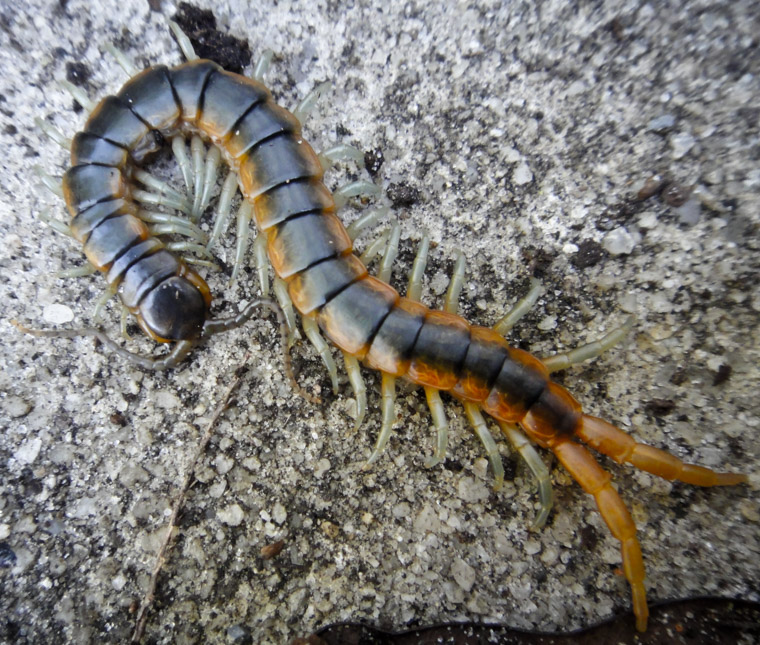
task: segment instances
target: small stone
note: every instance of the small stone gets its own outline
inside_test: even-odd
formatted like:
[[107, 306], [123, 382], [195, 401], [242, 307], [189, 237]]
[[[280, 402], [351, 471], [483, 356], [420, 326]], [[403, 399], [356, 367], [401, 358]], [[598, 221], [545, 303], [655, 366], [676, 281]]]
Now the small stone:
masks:
[[658, 134], [665, 134], [674, 127], [676, 120], [674, 115], [670, 114], [665, 114], [661, 116], [650, 120], [648, 124], [648, 129]]
[[244, 518], [244, 512], [238, 504], [233, 504], [217, 512], [217, 517], [221, 522], [230, 526], [239, 526], [242, 522]]
[[515, 169], [512, 177], [513, 181], [516, 185], [524, 185], [530, 183], [533, 179], [533, 174], [530, 169], [526, 162], [521, 162]]
[[451, 569], [452, 576], [458, 585], [468, 594], [476, 581], [476, 574], [475, 570], [459, 557], [453, 563]]
[[688, 133], [676, 133], [670, 139], [670, 143], [672, 150], [672, 157], [677, 160], [683, 158], [692, 148], [696, 142], [692, 135]]
[[272, 514], [272, 518], [276, 524], [281, 525], [284, 523], [287, 517], [287, 512], [285, 508], [282, 504], [278, 502], [274, 506]]
[[628, 231], [623, 227], [619, 227], [607, 233], [602, 242], [602, 247], [612, 255], [617, 256], [617, 255], [630, 254], [635, 246], [635, 241]]
[[68, 306], [60, 304], [50, 304], [43, 309], [43, 318], [47, 323], [54, 324], [62, 324], [70, 322], [74, 319], [74, 313]]
[[32, 409], [32, 404], [18, 396], [12, 395], [7, 398], [3, 403], [3, 408], [8, 416], [11, 418], [19, 418], [27, 415]]
[[20, 446], [14, 454], [14, 457], [19, 464], [30, 464], [34, 462], [38, 456], [41, 448], [42, 443], [39, 438], [33, 438]]
[[340, 532], [340, 528], [335, 524], [327, 520], [326, 520], [321, 523], [320, 527], [327, 537], [331, 539], [335, 539], [339, 536]]

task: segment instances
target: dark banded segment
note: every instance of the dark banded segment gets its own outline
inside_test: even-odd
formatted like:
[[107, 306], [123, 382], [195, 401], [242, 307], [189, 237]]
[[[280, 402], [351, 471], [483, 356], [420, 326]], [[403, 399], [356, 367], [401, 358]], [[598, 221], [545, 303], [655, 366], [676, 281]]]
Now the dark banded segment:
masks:
[[100, 102], [91, 114], [85, 126], [83, 131], [108, 140], [128, 150], [135, 161], [140, 163], [146, 155], [159, 149], [160, 145], [149, 127], [125, 104], [118, 98], [114, 96], [108, 96]]
[[289, 111], [281, 107], [271, 99], [255, 105], [237, 122], [224, 144], [227, 151], [234, 159], [240, 159], [252, 148], [267, 139], [278, 134], [287, 133], [291, 134], [300, 132], [300, 123]]
[[274, 269], [279, 277], [286, 279], [323, 260], [343, 254], [352, 249], [352, 242], [341, 222], [336, 216], [330, 213], [311, 213], [286, 221], [268, 230], [268, 254]]
[[121, 89], [116, 96], [126, 105], [144, 122], [152, 129], [164, 132], [174, 129], [181, 115], [181, 111], [174, 94], [172, 86], [167, 75], [167, 69], [163, 64], [146, 69], [130, 79]]
[[117, 259], [113, 263], [106, 276], [107, 282], [112, 285], [119, 283], [128, 269], [139, 260], [146, 256], [154, 253], [163, 248], [161, 241], [154, 237], [149, 238], [132, 246]]
[[443, 390], [451, 389], [458, 382], [460, 368], [464, 361], [470, 344], [470, 334], [469, 325], [459, 316], [441, 311], [428, 311], [412, 351], [412, 357], [407, 376], [417, 383]]
[[154, 253], [144, 257], [130, 267], [125, 274], [121, 284], [121, 299], [128, 308], [135, 308], [146, 294], [164, 280], [177, 274], [180, 269], [179, 261], [168, 250], [162, 249]]
[[539, 398], [549, 383], [548, 371], [541, 361], [525, 351], [510, 347], [491, 391], [482, 405], [485, 411], [499, 419], [510, 422], [521, 422], [530, 408]]
[[562, 387], [550, 381], [520, 423], [531, 435], [537, 441], [552, 439], [563, 436], [567, 437], [573, 435], [581, 422], [582, 412], [580, 404]]
[[277, 186], [257, 197], [254, 203], [254, 210], [259, 230], [266, 231], [273, 226], [294, 216], [316, 211], [327, 212], [335, 212], [335, 205], [333, 196], [320, 180], [308, 178], [307, 179]]
[[98, 202], [109, 200], [124, 198], [128, 196], [128, 189], [123, 176], [118, 168], [93, 164], [86, 164], [69, 168], [64, 175], [62, 183], [65, 199], [71, 216], [75, 217]]
[[267, 140], [254, 148], [242, 161], [239, 168], [239, 174], [245, 197], [250, 200], [279, 185], [306, 178], [321, 179], [324, 170], [310, 145], [302, 139], [283, 134]]
[[89, 237], [92, 231], [104, 221], [110, 217], [117, 215], [129, 214], [136, 217], [137, 209], [133, 202], [122, 199], [116, 199], [99, 202], [75, 216], [70, 223], [70, 229], [73, 235], [80, 243], [84, 244]]
[[168, 76], [181, 110], [180, 118], [185, 122], [192, 125], [196, 124], [201, 112], [201, 100], [204, 88], [211, 73], [223, 68], [209, 60], [193, 60], [168, 70]]
[[106, 271], [110, 269], [113, 262], [135, 244], [147, 239], [150, 235], [146, 226], [140, 219], [131, 215], [122, 215], [106, 219], [92, 231], [87, 241], [84, 245], [84, 251], [90, 263], [99, 270]]
[[412, 352], [417, 337], [424, 323], [428, 308], [417, 302], [401, 297], [397, 303], [383, 321], [372, 342], [365, 359], [369, 367], [382, 371], [397, 377], [403, 376], [407, 374], [411, 360]]
[[258, 82], [230, 72], [222, 71], [214, 71], [209, 77], [204, 89], [201, 101], [201, 110], [197, 126], [207, 135], [217, 142], [221, 142], [230, 132], [239, 119], [253, 106], [269, 99], [271, 95], [266, 87]]
[[362, 360], [368, 351], [375, 335], [384, 320], [399, 299], [398, 293], [387, 284], [370, 275], [352, 284], [340, 292], [319, 310], [316, 318], [319, 325], [331, 342], [347, 353], [354, 355], [357, 359]]
[[89, 164], [96, 164], [112, 166], [123, 169], [129, 160], [129, 154], [126, 149], [91, 133], [79, 132], [73, 137], [71, 148], [71, 162], [73, 166]]
[[503, 363], [509, 354], [509, 346], [502, 336], [491, 329], [473, 325], [470, 329], [470, 346], [460, 370], [459, 380], [453, 387], [450, 393], [464, 400], [480, 402], [487, 398], [502, 368]]
[[288, 283], [289, 294], [294, 305], [301, 315], [307, 315], [321, 307], [333, 296], [352, 283], [367, 275], [366, 267], [354, 254], [349, 254], [322, 261], [296, 274]]

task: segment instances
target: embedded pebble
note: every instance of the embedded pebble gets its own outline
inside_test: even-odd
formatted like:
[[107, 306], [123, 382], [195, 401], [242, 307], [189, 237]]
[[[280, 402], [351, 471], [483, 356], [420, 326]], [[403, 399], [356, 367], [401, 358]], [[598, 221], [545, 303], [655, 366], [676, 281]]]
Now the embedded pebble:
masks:
[[6, 414], [11, 418], [19, 418], [27, 415], [32, 409], [32, 404], [18, 396], [11, 395], [3, 401], [2, 406]]
[[14, 454], [14, 457], [17, 462], [21, 464], [30, 464], [35, 461], [39, 454], [41, 448], [42, 442], [40, 438], [33, 438], [22, 444]]
[[474, 569], [463, 560], [460, 558], [456, 558], [452, 564], [451, 571], [453, 577], [456, 582], [465, 592], [469, 593], [475, 583], [476, 577], [476, 573]]
[[60, 304], [50, 304], [45, 307], [43, 311], [43, 318], [47, 323], [54, 324], [62, 324], [70, 322], [74, 319], [74, 313], [68, 306]]
[[677, 160], [683, 158], [692, 148], [696, 142], [693, 136], [688, 133], [676, 133], [670, 139], [670, 144], [672, 149], [671, 156]]
[[674, 115], [670, 114], [665, 114], [661, 116], [650, 120], [648, 124], [648, 129], [658, 134], [666, 134], [675, 124], [676, 120]]
[[516, 185], [524, 185], [530, 183], [533, 179], [533, 174], [530, 169], [526, 162], [521, 162], [515, 169], [512, 177], [513, 181]]
[[217, 518], [223, 523], [230, 526], [239, 526], [242, 522], [244, 518], [244, 510], [237, 504], [233, 504], [223, 509], [217, 511]]
[[282, 504], [278, 502], [275, 505], [272, 512], [272, 518], [276, 524], [281, 525], [284, 523], [287, 517], [287, 512], [285, 508]]
[[602, 242], [602, 247], [612, 255], [617, 256], [617, 255], [630, 254], [633, 250], [635, 246], [635, 241], [625, 227], [620, 227], [607, 233]]
[[682, 224], [690, 225], [694, 225], [699, 222], [701, 213], [700, 202], [696, 199], [692, 198], [674, 210], [678, 214], [679, 220]]

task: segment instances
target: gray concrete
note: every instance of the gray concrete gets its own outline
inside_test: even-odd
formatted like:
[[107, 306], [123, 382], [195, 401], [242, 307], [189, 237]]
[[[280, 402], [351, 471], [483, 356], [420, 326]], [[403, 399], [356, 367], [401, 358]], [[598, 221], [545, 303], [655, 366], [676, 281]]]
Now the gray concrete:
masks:
[[[56, 272], [82, 263], [79, 248], [35, 219], [45, 207], [62, 217], [62, 201], [38, 187], [34, 164], [60, 176], [67, 155], [35, 128], [33, 117], [45, 117], [70, 136], [84, 122], [59, 84], [69, 61], [88, 65], [93, 98], [115, 91], [126, 77], [102, 48], [113, 40], [141, 65], [181, 60], [164, 22], [174, 7], [155, 12], [136, 0], [55, 3], [32, 0], [17, 12], [2, 8], [0, 134], [3, 144], [0, 219], [2, 366], [0, 373], [0, 539], [4, 543], [1, 641], [109, 642], [125, 640], [149, 576], [168, 508], [205, 423], [247, 347], [255, 367], [219, 428], [186, 506], [147, 632], [155, 642], [230, 642], [248, 631], [256, 642], [284, 642], [334, 621], [359, 620], [390, 628], [455, 620], [496, 621], [528, 629], [554, 630], [580, 627], [629, 608], [629, 589], [618, 573], [618, 547], [588, 498], [550, 458], [558, 507], [543, 532], [528, 531], [536, 501], [532, 478], [503, 445], [510, 482], [495, 495], [486, 462], [456, 403], [447, 404], [453, 434], [446, 467], [423, 468], [434, 439], [421, 391], [403, 387], [398, 402], [399, 423], [384, 458], [370, 471], [361, 471], [379, 426], [377, 379], [369, 373], [371, 414], [361, 431], [350, 436], [352, 399], [347, 386], [336, 399], [312, 350], [293, 350], [302, 383], [326, 398], [320, 407], [295, 397], [283, 376], [273, 326], [267, 319], [213, 340], [179, 371], [147, 375], [85, 340], [41, 340], [21, 335], [7, 322], [13, 317], [42, 327], [72, 316], [71, 327], [88, 324], [103, 279], [60, 280]], [[317, 149], [342, 141], [385, 153], [381, 184], [405, 182], [421, 192], [419, 203], [394, 211], [403, 228], [398, 286], [423, 228], [436, 240], [422, 297], [437, 307], [457, 248], [470, 260], [462, 310], [471, 321], [491, 325], [523, 292], [532, 273], [541, 276], [547, 293], [512, 337], [513, 343], [542, 355], [599, 335], [635, 312], [639, 320], [630, 340], [596, 361], [559, 376], [588, 410], [689, 461], [752, 473], [750, 486], [711, 491], [667, 483], [605, 460], [639, 524], [651, 601], [707, 594], [758, 599], [758, 379], [760, 112], [757, 2], [634, 3], [486, 2], [426, 7], [426, 3], [382, 3], [382, 10], [364, 1], [348, 3], [215, 3], [220, 28], [278, 54], [267, 82], [286, 107], [324, 79], [333, 87], [308, 124], [307, 135]], [[631, 213], [618, 206], [652, 174], [664, 171], [702, 195], [675, 209], [656, 196]], [[232, 289], [210, 276], [227, 312], [256, 292], [254, 274]], [[577, 262], [579, 248], [593, 241], [609, 251], [593, 267]], [[330, 186], [367, 174], [345, 166], [329, 174]], [[258, 549], [283, 538], [281, 555], [263, 562]], [[671, 413], [657, 417], [647, 405], [657, 398], [674, 402]], [[733, 368], [727, 382], [713, 384], [723, 364]], [[107, 311], [109, 333], [117, 335], [117, 311]]]

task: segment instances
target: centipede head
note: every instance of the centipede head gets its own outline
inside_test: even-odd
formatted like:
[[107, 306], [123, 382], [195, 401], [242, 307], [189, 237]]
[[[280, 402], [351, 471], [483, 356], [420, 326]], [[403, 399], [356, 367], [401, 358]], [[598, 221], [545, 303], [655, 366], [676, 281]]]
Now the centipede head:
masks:
[[139, 324], [146, 333], [157, 342], [192, 341], [200, 336], [208, 314], [207, 302], [195, 284], [181, 276], [172, 276], [164, 281], [156, 288], [151, 290], [139, 305], [136, 313]]

